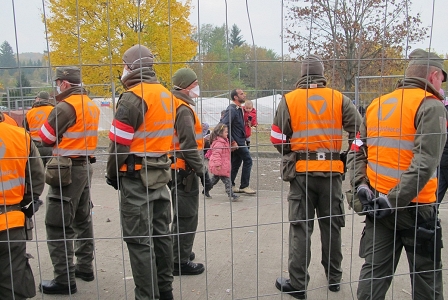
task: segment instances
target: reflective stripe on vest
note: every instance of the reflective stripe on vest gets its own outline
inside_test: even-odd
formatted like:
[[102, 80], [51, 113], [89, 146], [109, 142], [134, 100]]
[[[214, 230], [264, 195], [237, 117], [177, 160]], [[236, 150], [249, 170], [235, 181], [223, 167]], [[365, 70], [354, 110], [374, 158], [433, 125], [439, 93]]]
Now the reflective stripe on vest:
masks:
[[41, 106], [33, 108], [27, 112], [26, 117], [27, 122], [29, 129], [30, 134], [32, 139], [35, 141], [41, 141], [41, 139], [39, 135], [39, 131], [44, 123], [47, 119], [49, 115], [53, 108], [53, 106], [49, 105], [44, 105], [46, 106]]
[[[314, 89], [297, 89], [285, 95], [285, 97], [291, 119], [291, 127], [293, 132], [290, 140], [291, 146], [291, 150], [297, 152], [322, 152], [327, 153], [336, 152], [340, 152], [342, 145], [342, 105], [343, 97], [341, 93], [335, 90], [328, 88], [316, 88]], [[339, 160], [299, 160], [296, 164], [296, 172], [314, 172], [314, 171], [343, 173], [343, 163]]]
[[[0, 206], [18, 205], [22, 200], [25, 190], [25, 171], [29, 154], [31, 140], [30, 135], [26, 133], [24, 128], [20, 128], [15, 126], [11, 126], [1, 122], [0, 125], [0, 131], [9, 133], [0, 137]], [[9, 228], [23, 227], [25, 222], [25, 215], [20, 211], [10, 211], [0, 215], [0, 232]]]
[[[143, 122], [136, 131], [130, 146], [130, 153], [140, 157], [160, 157], [167, 154], [172, 146], [171, 146], [174, 130], [174, 118], [176, 111], [175, 99], [167, 89], [160, 84], [140, 83], [128, 90], [145, 101], [147, 108]], [[120, 171], [126, 171], [128, 166], [124, 165], [120, 167]]]
[[[184, 101], [177, 99], [178, 103], [177, 110], [182, 105], [189, 108], [192, 112], [194, 117], [195, 127], [194, 125], [195, 133], [195, 139], [197, 144], [197, 148], [198, 150], [202, 150], [203, 149], [204, 141], [202, 131], [202, 125], [197, 115], [193, 109], [187, 104]], [[186, 164], [185, 160], [177, 157], [176, 162], [171, 165], [172, 170], [173, 169], [186, 169]], [[176, 131], [174, 131], [172, 146], [173, 147], [172, 152], [176, 151], [177, 152], [181, 151], [178, 137]], [[188, 149], [184, 149], [182, 150], [186, 150]]]
[[55, 145], [53, 149], [53, 155], [64, 156], [84, 156], [93, 155], [97, 147], [98, 133], [99, 119], [100, 111], [96, 104], [86, 95], [73, 95], [63, 100], [74, 107], [76, 115], [76, 121], [74, 125], [68, 128], [66, 132], [62, 134], [62, 139], [60, 143]]
[[[368, 158], [367, 173], [371, 186], [379, 192], [386, 194], [399, 183], [403, 173], [407, 171], [414, 156], [413, 151], [416, 134], [415, 123], [415, 116], [422, 102], [425, 97], [436, 97], [422, 89], [415, 88], [413, 89], [398, 89], [391, 93], [380, 97], [372, 101], [367, 110], [366, 114]], [[433, 174], [430, 179], [412, 202], [427, 203], [435, 202], [436, 198], [437, 181], [436, 174]]]

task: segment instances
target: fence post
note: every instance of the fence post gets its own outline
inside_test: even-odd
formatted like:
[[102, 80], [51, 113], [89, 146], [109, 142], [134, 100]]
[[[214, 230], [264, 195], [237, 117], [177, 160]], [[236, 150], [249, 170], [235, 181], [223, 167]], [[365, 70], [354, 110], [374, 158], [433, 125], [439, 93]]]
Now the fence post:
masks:
[[6, 95], [7, 93], [7, 104], [8, 110], [11, 110], [10, 105], [10, 97], [9, 88], [6, 88], [6, 93], [7, 91]]
[[115, 85], [113, 81], [111, 83], [111, 88], [112, 96], [111, 98], [113, 107], [112, 107], [114, 115], [115, 113], [115, 106], [116, 108], [115, 101]]

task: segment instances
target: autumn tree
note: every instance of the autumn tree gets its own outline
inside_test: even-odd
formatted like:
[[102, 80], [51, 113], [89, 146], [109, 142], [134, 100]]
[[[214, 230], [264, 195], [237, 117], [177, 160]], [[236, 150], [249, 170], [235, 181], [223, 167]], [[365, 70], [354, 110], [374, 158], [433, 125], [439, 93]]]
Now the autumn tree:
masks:
[[[237, 47], [231, 47], [231, 37], [226, 36], [226, 25], [216, 26], [209, 24], [203, 24], [200, 29], [199, 34], [195, 34], [195, 39], [198, 41], [201, 52], [194, 61], [189, 64], [200, 77], [201, 90], [205, 92], [210, 91], [210, 94], [203, 93], [204, 96], [213, 96], [224, 91], [238, 87], [248, 90], [264, 90], [264, 93], [251, 94], [250, 97], [271, 95], [274, 89], [279, 90], [283, 88], [287, 90], [293, 89], [300, 73], [300, 70], [297, 63], [289, 57], [285, 56], [283, 61], [281, 57], [272, 50], [256, 46], [255, 47], [244, 43]], [[243, 37], [237, 34], [240, 38], [243, 42]]]
[[113, 81], [118, 82], [117, 77], [121, 75], [123, 69], [122, 58], [123, 53], [131, 46], [139, 43], [148, 47], [155, 55], [155, 69], [159, 80], [165, 84], [170, 84], [172, 72], [181, 67], [196, 55], [196, 42], [191, 38], [194, 27], [189, 23], [188, 19], [190, 12], [190, 1], [164, 1], [152, 0], [140, 1], [118, 0], [102, 1], [80, 0], [76, 1], [54, 0], [46, 0], [49, 12], [46, 21], [50, 46], [50, 61], [52, 66], [71, 65], [77, 65], [81, 67], [83, 84], [104, 84], [104, 87], [91, 87], [90, 90], [98, 94], [109, 95], [107, 85]]
[[8, 73], [10, 74], [14, 74], [15, 70], [12, 68], [15, 68], [17, 64], [16, 63], [16, 57], [14, 53], [13, 49], [10, 44], [6, 41], [4, 41], [0, 46], [0, 68], [9, 68]]
[[243, 45], [246, 41], [244, 40], [243, 39], [241, 35], [241, 31], [237, 25], [235, 24], [233, 24], [233, 25], [230, 32], [230, 44], [232, 48], [239, 47]]
[[[422, 23], [419, 14], [413, 15], [407, 14], [411, 5], [409, 0], [390, 1], [386, 0], [366, 0], [362, 1], [354, 0], [329, 1], [323, 0], [305, 0], [303, 5], [294, 0], [290, 0], [288, 7], [286, 37], [289, 42], [290, 51], [300, 56], [304, 56], [310, 53], [316, 53], [321, 55], [325, 61], [326, 69], [331, 70], [333, 79], [333, 88], [338, 86], [347, 92], [352, 90], [355, 76], [362, 75], [386, 75], [398, 67], [394, 62], [398, 62], [407, 45], [420, 41], [425, 37], [427, 29], [422, 27]], [[372, 67], [376, 68], [375, 73], [367, 73]], [[390, 54], [401, 54], [397, 57], [391, 57]], [[383, 64], [388, 60], [388, 65]]]

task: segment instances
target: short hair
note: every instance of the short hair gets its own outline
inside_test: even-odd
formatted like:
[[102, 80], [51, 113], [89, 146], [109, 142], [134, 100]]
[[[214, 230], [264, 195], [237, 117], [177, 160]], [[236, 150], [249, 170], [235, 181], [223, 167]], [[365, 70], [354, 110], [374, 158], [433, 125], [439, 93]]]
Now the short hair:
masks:
[[231, 91], [230, 95], [232, 102], [234, 99], [234, 97], [238, 95], [237, 90], [239, 89], [235, 89]]
[[408, 77], [416, 77], [420, 78], [427, 79], [429, 75], [430, 74], [435, 71], [442, 71], [441, 69], [434, 66], [418, 65], [409, 65], [407, 69], [406, 68], [405, 76]]
[[253, 102], [250, 100], [245, 100], [245, 105], [249, 104], [252, 105], [253, 108]]

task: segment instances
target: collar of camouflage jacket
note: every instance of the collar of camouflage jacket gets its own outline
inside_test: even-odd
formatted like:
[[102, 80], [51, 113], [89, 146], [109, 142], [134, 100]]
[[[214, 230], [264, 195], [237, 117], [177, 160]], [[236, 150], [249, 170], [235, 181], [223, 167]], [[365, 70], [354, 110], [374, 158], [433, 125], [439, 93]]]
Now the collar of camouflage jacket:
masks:
[[408, 78], [400, 79], [398, 82], [396, 88], [419, 88], [425, 90], [430, 93], [431, 93], [437, 97], [441, 100], [444, 100], [444, 97], [439, 93], [441, 92], [437, 91], [431, 83], [425, 79], [417, 77], [406, 77]]
[[325, 87], [327, 82], [325, 77], [320, 75], [307, 75], [309, 76], [304, 76], [300, 78], [299, 79], [294, 87], [303, 89], [310, 88], [311, 83], [312, 84], [317, 84], [317, 88], [321, 88]]
[[181, 92], [181, 91], [173, 89], [171, 92], [176, 98], [180, 99], [185, 102], [189, 104], [190, 105], [195, 106], [195, 103], [193, 99], [184, 93]]
[[67, 98], [72, 95], [88, 95], [88, 94], [87, 90], [82, 87], [78, 86], [74, 86], [66, 90], [55, 96], [56, 101], [59, 102]]
[[157, 81], [156, 75], [153, 69], [148, 67], [142, 67], [144, 68], [139, 68], [134, 70], [127, 75], [122, 82], [125, 88], [128, 89], [140, 83], [159, 83], [158, 79]]

